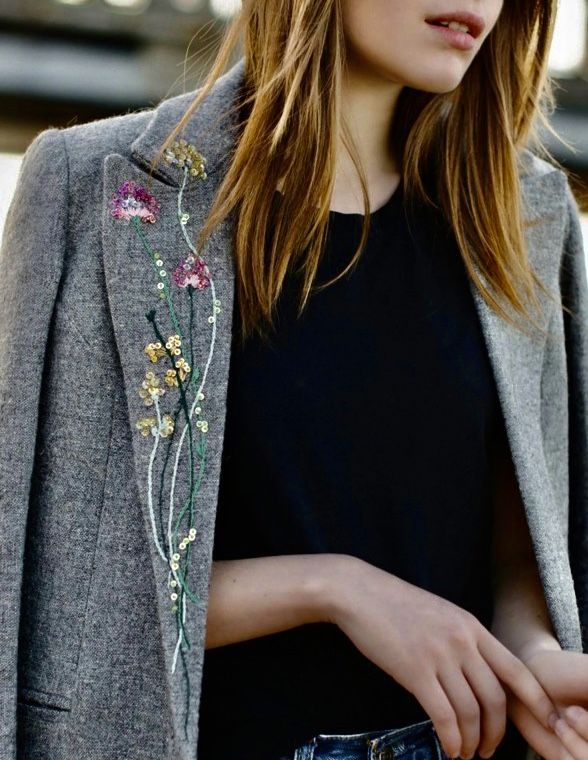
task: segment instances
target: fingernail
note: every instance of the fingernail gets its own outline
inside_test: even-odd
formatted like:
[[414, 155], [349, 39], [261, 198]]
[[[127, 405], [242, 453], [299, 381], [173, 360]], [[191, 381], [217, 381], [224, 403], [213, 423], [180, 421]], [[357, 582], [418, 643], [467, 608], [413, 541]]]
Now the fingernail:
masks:
[[553, 729], [555, 726], [556, 721], [559, 719], [559, 715], [557, 713], [553, 712], [554, 713], [551, 713], [548, 719], [548, 723]]
[[583, 717], [583, 711], [579, 706], [573, 705], [566, 708], [565, 713], [569, 717], [573, 720], [577, 720]]

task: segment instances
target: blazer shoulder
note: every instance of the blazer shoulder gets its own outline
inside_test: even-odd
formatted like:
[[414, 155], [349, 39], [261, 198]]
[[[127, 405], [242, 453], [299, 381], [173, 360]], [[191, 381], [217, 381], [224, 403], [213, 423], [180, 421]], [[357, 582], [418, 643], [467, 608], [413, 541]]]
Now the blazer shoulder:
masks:
[[534, 151], [526, 147], [519, 149], [519, 173], [522, 179], [527, 179], [553, 173], [559, 174], [567, 178], [567, 176], [558, 164], [552, 163], [548, 160], [537, 155]]
[[[86, 179], [96, 182], [101, 173], [103, 161], [108, 154], [117, 153], [126, 158], [131, 158], [133, 144], [148, 127], [162, 108], [173, 104], [176, 110], [188, 105], [193, 93], [187, 93], [165, 99], [157, 105], [140, 110], [112, 116], [77, 125], [65, 127], [51, 127], [38, 133], [32, 144], [36, 151], [40, 148], [50, 149], [55, 143], [61, 143], [66, 154], [72, 187]], [[170, 131], [174, 124], [170, 123]]]

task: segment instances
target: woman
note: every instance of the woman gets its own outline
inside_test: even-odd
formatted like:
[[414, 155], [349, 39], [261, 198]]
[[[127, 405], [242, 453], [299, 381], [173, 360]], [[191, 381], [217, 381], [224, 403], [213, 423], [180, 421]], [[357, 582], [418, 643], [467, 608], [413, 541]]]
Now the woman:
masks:
[[[26, 154], [3, 240], [1, 387], [2, 424], [2, 757], [69, 758], [329, 758], [448, 757], [522, 756], [526, 745], [549, 760], [588, 757], [586, 621], [586, 384], [588, 295], [577, 208], [564, 171], [529, 150], [548, 90], [545, 72], [556, 2], [512, 4], [479, 0], [469, 13], [422, 2], [251, 0], [231, 26], [204, 89], [143, 112], [39, 135]], [[246, 55], [219, 78], [243, 32]], [[512, 744], [503, 742], [509, 720]]]

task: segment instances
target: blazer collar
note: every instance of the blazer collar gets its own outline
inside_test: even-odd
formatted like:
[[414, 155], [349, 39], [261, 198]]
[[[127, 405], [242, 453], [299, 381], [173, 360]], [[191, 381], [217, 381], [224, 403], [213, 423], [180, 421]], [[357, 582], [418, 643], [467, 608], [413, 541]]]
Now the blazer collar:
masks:
[[[243, 56], [223, 75], [218, 79], [205, 99], [198, 108], [196, 114], [192, 115], [181, 135], [186, 140], [196, 146], [206, 159], [206, 174], [210, 176], [221, 173], [228, 160], [235, 138], [235, 131], [238, 125], [238, 110], [236, 106], [245, 71], [245, 60]], [[145, 130], [139, 135], [131, 145], [131, 157], [144, 168], [149, 169], [165, 139], [184, 114], [196, 96], [197, 90], [165, 100], [154, 110], [153, 115]], [[167, 165], [164, 161], [160, 161], [154, 175], [174, 187], [179, 187], [180, 175], [175, 168]]]

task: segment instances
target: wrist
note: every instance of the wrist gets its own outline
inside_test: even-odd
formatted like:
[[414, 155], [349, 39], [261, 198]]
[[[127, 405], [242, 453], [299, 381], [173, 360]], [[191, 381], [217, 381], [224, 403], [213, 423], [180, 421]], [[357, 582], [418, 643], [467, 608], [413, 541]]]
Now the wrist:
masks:
[[523, 643], [514, 654], [523, 662], [526, 664], [537, 654], [541, 652], [552, 651], [561, 651], [561, 647], [558, 641], [552, 636], [546, 633]]
[[310, 596], [318, 617], [321, 621], [337, 624], [349, 608], [351, 593], [361, 569], [366, 563], [359, 558], [352, 555], [332, 553], [321, 555], [321, 563], [319, 572], [315, 573], [310, 589]]

